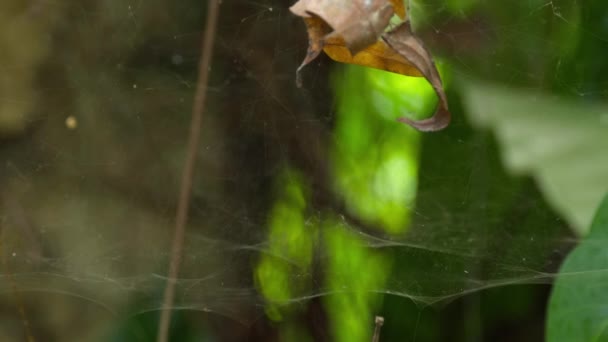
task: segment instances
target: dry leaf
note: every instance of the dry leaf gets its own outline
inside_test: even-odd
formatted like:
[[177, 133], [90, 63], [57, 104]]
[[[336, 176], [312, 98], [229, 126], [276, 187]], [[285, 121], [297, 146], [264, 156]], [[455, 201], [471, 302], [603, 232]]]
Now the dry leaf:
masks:
[[406, 59], [394, 51], [382, 40], [379, 40], [353, 56], [350, 51], [345, 45], [343, 39], [337, 37], [325, 39], [323, 51], [332, 59], [338, 62], [366, 66], [409, 76], [424, 76], [419, 70]]
[[435, 131], [443, 129], [449, 124], [451, 117], [448, 107], [447, 98], [443, 88], [441, 78], [437, 70], [430, 54], [424, 47], [421, 41], [413, 35], [409, 22], [404, 22], [398, 27], [382, 36], [383, 40], [395, 51], [406, 59], [419, 70], [422, 75], [430, 82], [439, 99], [438, 107], [435, 113], [432, 117], [421, 120], [414, 120], [404, 117], [400, 118], [399, 121], [403, 122], [421, 131]]
[[301, 86], [300, 71], [323, 51], [333, 60], [344, 63], [361, 65], [409, 76], [424, 76], [432, 85], [440, 100], [438, 109], [433, 117], [418, 121], [402, 117], [399, 120], [421, 131], [436, 131], [444, 128], [449, 124], [450, 116], [441, 80], [431, 56], [418, 38], [414, 37], [407, 20], [390, 32], [384, 33], [394, 13], [403, 19], [407, 15], [402, 0], [300, 0], [290, 8], [293, 13], [304, 18], [309, 36], [309, 45], [306, 57], [295, 73], [297, 85]]
[[[394, 55], [379, 38], [388, 25], [393, 14], [397, 14], [400, 18], [405, 18], [406, 12], [402, 0], [300, 0], [290, 8], [293, 13], [304, 18], [309, 36], [309, 45], [306, 57], [296, 72], [296, 85], [301, 86], [300, 71], [324, 50], [329, 57], [339, 62], [369, 66], [385, 70], [384, 66], [390, 66], [390, 71], [411, 76], [422, 76], [405, 60]], [[366, 54], [358, 56], [360, 51], [369, 47], [371, 45], [377, 46]], [[373, 61], [371, 65], [364, 62]]]
[[[376, 42], [387, 26], [394, 12], [393, 5], [385, 0], [300, 0], [290, 8], [293, 13], [304, 18], [316, 18], [314, 26], [318, 25], [327, 27], [336, 35], [343, 37], [348, 48], [354, 53]], [[328, 31], [326, 27], [320, 31]], [[323, 39], [323, 36], [316, 38]]]

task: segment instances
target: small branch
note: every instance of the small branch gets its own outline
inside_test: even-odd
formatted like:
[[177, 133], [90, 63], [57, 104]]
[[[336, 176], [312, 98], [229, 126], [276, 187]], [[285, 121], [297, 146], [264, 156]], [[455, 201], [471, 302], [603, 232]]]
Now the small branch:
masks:
[[173, 304], [175, 295], [175, 287], [181, 263], [186, 225], [188, 216], [195, 165], [201, 133], [201, 126], [208, 85], [209, 69], [210, 69], [219, 10], [219, 0], [208, 0], [208, 5], [205, 34], [202, 43], [201, 57], [198, 68], [199, 74], [193, 105], [187, 154], [182, 176], [176, 216], [174, 236], [171, 253], [167, 285], [164, 292], [157, 339], [158, 342], [167, 342], [169, 334], [171, 317], [171, 308]]
[[380, 316], [376, 316], [375, 319], [375, 328], [372, 340], [372, 342], [379, 342], [381, 328], [384, 323], [384, 318]]

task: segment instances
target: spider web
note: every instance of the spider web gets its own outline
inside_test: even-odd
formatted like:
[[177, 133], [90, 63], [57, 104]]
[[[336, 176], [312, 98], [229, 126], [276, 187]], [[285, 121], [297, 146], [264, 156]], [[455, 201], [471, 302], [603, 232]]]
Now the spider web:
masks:
[[[174, 309], [198, 311], [247, 324], [335, 294], [363, 292], [401, 296], [422, 305], [441, 303], [479, 290], [511, 284], [551, 282], [563, 257], [585, 230], [600, 196], [608, 189], [605, 179], [585, 173], [606, 174], [607, 162], [595, 152], [605, 150], [606, 122], [604, 101], [608, 88], [579, 58], [588, 41], [606, 46], [608, 32], [581, 22], [586, 10], [578, 2], [532, 1], [499, 5], [476, 1], [421, 1], [412, 3], [412, 17], [418, 33], [438, 57], [445, 78], [454, 117], [453, 125], [443, 133], [420, 135], [394, 121], [400, 115], [430, 115], [434, 99], [403, 89], [412, 98], [391, 94], [405, 78], [334, 64], [324, 57], [304, 70], [304, 89], [295, 88], [294, 73], [304, 55], [307, 43], [303, 23], [288, 11], [289, 3], [273, 1], [224, 1], [221, 12], [188, 227]], [[39, 0], [25, 6], [9, 0], [3, 5], [5, 34], [0, 43], [9, 52], [3, 61], [0, 186], [2, 190], [0, 299], [10, 322], [17, 321], [15, 306], [25, 308], [31, 324], [53, 331], [68, 331], [62, 339], [94, 339], [104, 331], [103, 323], [161, 309], [170, 251], [177, 194], [186, 145], [204, 12], [201, 1], [103, 1], [63, 3]], [[561, 117], [579, 132], [571, 144], [559, 145], [560, 123], [537, 113], [571, 107]], [[382, 178], [369, 160], [382, 161], [384, 151], [399, 161], [381, 167], [392, 168]], [[364, 278], [351, 278], [352, 269], [371, 270], [382, 270]], [[85, 332], [65, 328], [78, 317], [84, 321]], [[396, 202], [386, 214], [381, 199], [384, 194]], [[376, 192], [356, 187], [373, 177]], [[356, 115], [355, 97], [370, 119]], [[590, 175], [573, 189], [563, 187], [579, 180], [581, 173]], [[9, 339], [21, 333], [0, 325]], [[65, 319], [45, 319], [61, 312]], [[579, 160], [563, 167], [575, 154]]]

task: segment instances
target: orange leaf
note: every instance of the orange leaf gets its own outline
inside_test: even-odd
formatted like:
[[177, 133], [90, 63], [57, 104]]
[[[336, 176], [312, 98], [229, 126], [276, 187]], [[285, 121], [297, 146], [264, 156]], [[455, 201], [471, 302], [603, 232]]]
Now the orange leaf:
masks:
[[403, 57], [391, 49], [384, 41], [380, 40], [369, 46], [365, 49], [357, 53], [353, 56], [350, 51], [346, 46], [342, 38], [337, 37], [326, 39], [323, 50], [330, 58], [338, 62], [366, 66], [408, 76], [423, 76], [418, 69], [411, 64]]
[[405, 19], [407, 13], [406, 12], [406, 8], [405, 8], [403, 0], [389, 0], [393, 7], [394, 13], [402, 19]]

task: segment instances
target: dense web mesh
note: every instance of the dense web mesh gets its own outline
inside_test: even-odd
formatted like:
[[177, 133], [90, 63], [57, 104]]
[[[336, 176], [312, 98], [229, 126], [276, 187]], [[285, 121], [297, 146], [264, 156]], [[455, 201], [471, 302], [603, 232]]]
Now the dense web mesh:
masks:
[[[186, 241], [173, 309], [200, 311], [248, 324], [265, 317], [278, 322], [303, 309], [314, 298], [323, 300], [330, 314], [354, 305], [344, 316], [368, 315], [381, 301], [379, 294], [405, 297], [421, 305], [441, 303], [483, 289], [511, 284], [551, 282], [563, 257], [587, 227], [599, 200], [608, 188], [606, 93], [606, 81], [596, 78], [597, 62], [581, 60], [582, 50], [606, 48], [607, 28], [585, 23], [593, 11], [574, 1], [521, 1], [516, 2], [454, 1], [413, 1], [411, 16], [417, 32], [436, 56], [447, 89], [454, 121], [446, 131], [423, 135], [395, 121], [400, 116], [427, 117], [437, 102], [426, 81], [358, 67], [338, 65], [323, 57], [303, 71], [304, 88], [296, 88], [293, 75], [307, 48], [304, 24], [288, 11], [289, 1], [222, 1]], [[10, 0], [0, 4], [1, 31], [0, 82], [0, 187], [1, 191], [0, 232], [0, 299], [6, 312], [23, 307], [32, 323], [58, 332], [68, 324], [60, 319], [40, 320], [57, 312], [84, 319], [87, 333], [70, 330], [73, 336], [92, 338], [104, 333], [100, 317], [124, 318], [161, 309], [167, 273], [181, 171], [185, 156], [205, 5], [200, 1], [31, 1], [26, 4]]]

